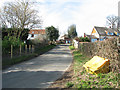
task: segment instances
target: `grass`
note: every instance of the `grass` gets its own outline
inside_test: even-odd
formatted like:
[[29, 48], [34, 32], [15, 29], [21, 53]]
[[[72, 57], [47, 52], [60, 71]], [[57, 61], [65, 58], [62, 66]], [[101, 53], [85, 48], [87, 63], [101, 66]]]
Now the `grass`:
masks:
[[55, 45], [50, 45], [46, 46], [42, 48], [36, 48], [38, 49], [34, 51], [36, 52], [29, 54], [25, 55], [14, 58], [5, 60], [2, 61], [2, 68], [4, 69], [9, 67], [15, 64], [28, 60], [33, 58], [37, 56], [46, 52], [55, 47]]
[[[73, 77], [74, 77], [73, 81], [70, 82], [75, 82], [71, 84], [73, 85], [72, 88], [79, 88], [77, 89], [86, 88], [120, 88], [120, 83], [119, 85], [120, 81], [119, 81], [120, 79], [120, 75], [118, 73], [114, 72], [115, 73], [111, 72], [107, 73], [108, 74], [103, 74], [101, 73], [96, 76], [97, 75], [94, 75], [87, 73], [83, 67], [83, 66], [86, 62], [90, 60], [90, 58], [85, 56], [80, 53], [80, 51], [75, 51], [73, 52], [74, 62], [74, 73]], [[69, 84], [68, 85], [69, 87]]]
[[69, 46], [70, 50], [74, 50], [76, 48], [73, 46]]
[[71, 82], [67, 82], [66, 85], [68, 88], [73, 86], [74, 84]]

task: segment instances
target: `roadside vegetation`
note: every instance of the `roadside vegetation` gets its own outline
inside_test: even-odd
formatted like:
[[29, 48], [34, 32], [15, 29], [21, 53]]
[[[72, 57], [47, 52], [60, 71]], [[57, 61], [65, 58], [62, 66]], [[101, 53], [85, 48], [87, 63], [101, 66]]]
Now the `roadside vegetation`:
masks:
[[74, 50], [76, 48], [73, 46], [69, 46], [70, 50]]
[[17, 57], [11, 58], [13, 59], [10, 58], [2, 61], [2, 68], [4, 69], [18, 63], [31, 59], [40, 55], [54, 48], [56, 45], [52, 44], [53, 45], [47, 45], [41, 48], [42, 47], [38, 47], [35, 51], [35, 52], [30, 54], [24, 55]]
[[57, 88], [55, 89], [61, 88], [59, 89], [64, 88], [68, 90], [70, 89], [71, 90], [71, 89], [80, 90], [89, 89], [93, 88], [95, 90], [98, 88], [99, 89], [104, 89], [102, 90], [106, 89], [109, 90], [114, 89], [118, 90], [120, 87], [120, 74], [119, 74], [116, 72], [112, 72], [110, 71], [109, 73], [105, 74], [100, 73], [96, 76], [97, 75], [90, 74], [87, 72], [86, 71], [83, 67], [84, 64], [91, 59], [91, 58], [82, 54], [81, 53], [79, 50], [74, 49], [74, 47], [73, 46], [69, 46], [69, 47], [72, 51], [73, 58], [74, 60], [70, 67], [69, 68], [64, 74], [64, 75], [53, 83], [50, 87], [51, 88]]
[[32, 2], [22, 0], [22, 1], [9, 2], [4, 5], [0, 9], [0, 31], [2, 34], [1, 39], [2, 37], [2, 44], [0, 44], [2, 47], [2, 68], [6, 68], [17, 63], [19, 63], [23, 61], [28, 60], [41, 54], [42, 54], [55, 47], [54, 43], [49, 44], [50, 41], [56, 41], [56, 40], [59, 36], [59, 30], [56, 28], [52, 26], [51, 27], [47, 27], [46, 33], [45, 37], [41, 35], [38, 35], [35, 39], [31, 40], [28, 40], [29, 31], [32, 29], [39, 28], [41, 27], [43, 21], [42, 20], [38, 15], [39, 11], [38, 11], [34, 8], [33, 8], [35, 4], [31, 3]]
[[[70, 88], [79, 88], [77, 89], [86, 88], [120, 88], [120, 80], [119, 82], [120, 78], [120, 74], [119, 76], [118, 73], [114, 72], [110, 72], [106, 74], [99, 73], [97, 76], [95, 75], [90, 74], [87, 72], [86, 71], [83, 67], [84, 64], [92, 58], [90, 58], [81, 54], [80, 51], [76, 50], [74, 50], [73, 53], [74, 60], [74, 64], [73, 66], [74, 72], [73, 79], [70, 81], [66, 83], [65, 87]], [[71, 46], [73, 48], [71, 45], [70, 48], [71, 50]]]

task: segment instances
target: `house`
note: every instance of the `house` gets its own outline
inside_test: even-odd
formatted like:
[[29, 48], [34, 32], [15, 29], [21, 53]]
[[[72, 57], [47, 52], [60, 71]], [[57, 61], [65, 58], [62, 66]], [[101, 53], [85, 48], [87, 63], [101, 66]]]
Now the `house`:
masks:
[[43, 37], [41, 38], [46, 37], [46, 34], [45, 29], [37, 29], [35, 30], [30, 30], [28, 36], [27, 40], [32, 40], [38, 37]]
[[69, 36], [65, 34], [65, 35], [59, 37], [59, 41], [63, 42], [64, 43], [71, 43], [72, 40], [68, 37]]
[[91, 34], [92, 35], [85, 35], [85, 37], [88, 37], [91, 41], [92, 42], [99, 41], [103, 41], [103, 40], [115, 37], [119, 36], [120, 34], [116, 28], [112, 29], [114, 28], [100, 27], [95, 26], [92, 31]]
[[91, 42], [94, 42], [99, 40], [100, 39], [93, 35], [87, 35], [85, 36], [89, 38]]

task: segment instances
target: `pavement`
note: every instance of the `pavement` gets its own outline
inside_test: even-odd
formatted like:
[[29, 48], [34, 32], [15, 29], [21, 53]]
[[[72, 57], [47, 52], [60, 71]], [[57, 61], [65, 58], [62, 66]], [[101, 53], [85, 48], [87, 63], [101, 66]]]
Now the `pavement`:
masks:
[[70, 51], [68, 45], [58, 45], [53, 49], [44, 54], [37, 57], [28, 61], [23, 62], [19, 64], [17, 64], [7, 69], [3, 70], [2, 75], [2, 87], [5, 88], [47, 88], [56, 80], [62, 76], [67, 69], [68, 69], [72, 62], [72, 58], [73, 59]]

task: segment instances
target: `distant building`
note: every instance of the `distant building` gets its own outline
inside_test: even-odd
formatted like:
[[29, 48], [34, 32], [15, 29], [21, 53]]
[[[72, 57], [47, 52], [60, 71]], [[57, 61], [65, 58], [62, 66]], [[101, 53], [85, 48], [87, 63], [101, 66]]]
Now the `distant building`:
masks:
[[30, 30], [28, 36], [27, 40], [28, 38], [28, 40], [32, 40], [38, 37], [40, 38], [41, 37], [42, 38], [47, 36], [45, 35], [46, 33], [44, 29], [38, 29], [36, 30]]
[[64, 43], [71, 43], [72, 39], [69, 38], [68, 35], [65, 34], [65, 35], [59, 37], [59, 41], [63, 42]]
[[84, 35], [84, 36], [89, 38], [91, 41], [92, 42], [99, 41], [103, 41], [103, 40], [115, 37], [119, 36], [120, 34], [117, 29], [117, 28], [112, 29], [114, 28], [100, 27], [95, 26], [92, 31], [91, 34], [92, 35]]

